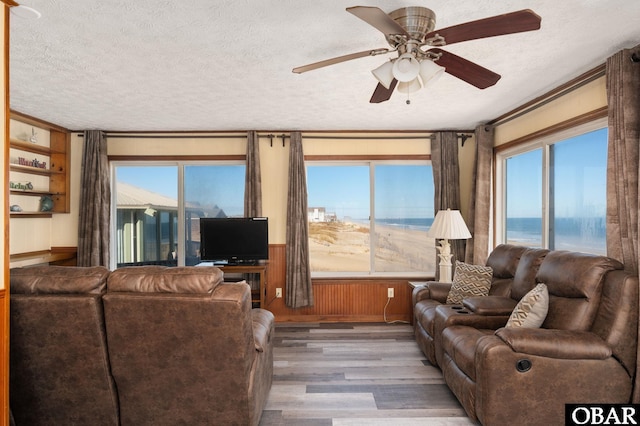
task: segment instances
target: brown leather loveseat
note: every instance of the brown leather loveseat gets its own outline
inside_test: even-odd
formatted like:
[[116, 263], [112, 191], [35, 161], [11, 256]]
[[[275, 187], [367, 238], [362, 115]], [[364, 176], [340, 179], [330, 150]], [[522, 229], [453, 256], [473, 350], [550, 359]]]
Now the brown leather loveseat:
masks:
[[17, 424], [90, 424], [133, 425], [220, 424], [258, 425], [272, 382], [274, 317], [269, 311], [251, 308], [250, 287], [244, 283], [224, 283], [221, 270], [214, 267], [174, 267], [150, 266], [122, 268], [110, 273], [106, 269], [44, 266], [11, 270], [11, 406]]

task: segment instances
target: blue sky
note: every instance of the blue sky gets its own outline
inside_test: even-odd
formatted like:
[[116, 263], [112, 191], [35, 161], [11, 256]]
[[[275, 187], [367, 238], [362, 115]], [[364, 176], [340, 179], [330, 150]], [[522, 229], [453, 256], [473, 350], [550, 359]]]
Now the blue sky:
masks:
[[[604, 217], [606, 207], [606, 183], [607, 129], [605, 128], [565, 140], [554, 145], [555, 165], [554, 170], [555, 205], [556, 217]], [[541, 217], [542, 211], [542, 149], [515, 156], [507, 160], [507, 217]]]
[[[433, 217], [433, 178], [430, 166], [400, 165], [377, 165], [375, 169], [376, 201], [376, 217], [380, 219], [387, 218], [418, 218]], [[312, 165], [307, 167], [308, 203], [309, 207], [325, 207], [327, 211], [336, 213], [340, 219], [347, 217], [358, 219], [368, 219], [370, 206], [369, 187], [369, 165], [339, 166], [330, 166]]]
[[[217, 205], [223, 209], [228, 216], [242, 216], [244, 207], [244, 191], [237, 191], [238, 187], [244, 187], [245, 169], [244, 165], [212, 166], [199, 166], [185, 166], [185, 178], [186, 184], [185, 199], [189, 202], [199, 203], [203, 205]], [[178, 166], [121, 166], [116, 168], [117, 176], [117, 181], [124, 182], [160, 194], [176, 199], [178, 195]]]

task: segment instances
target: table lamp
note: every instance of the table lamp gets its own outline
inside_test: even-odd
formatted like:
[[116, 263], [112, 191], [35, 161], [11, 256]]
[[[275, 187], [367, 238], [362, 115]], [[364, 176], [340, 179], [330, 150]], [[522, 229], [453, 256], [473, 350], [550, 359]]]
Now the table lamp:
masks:
[[459, 211], [447, 209], [438, 211], [426, 236], [442, 240], [438, 248], [440, 261], [439, 266], [440, 275], [439, 282], [452, 282], [452, 257], [449, 239], [468, 239], [472, 237]]

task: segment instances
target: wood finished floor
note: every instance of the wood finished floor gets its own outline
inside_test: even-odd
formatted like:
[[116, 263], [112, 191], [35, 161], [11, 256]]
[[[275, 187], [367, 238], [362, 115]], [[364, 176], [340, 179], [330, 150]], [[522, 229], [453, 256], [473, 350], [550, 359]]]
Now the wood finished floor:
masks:
[[259, 426], [285, 425], [298, 426], [457, 425], [473, 425], [456, 399], [444, 383], [441, 372], [426, 360], [414, 340], [412, 326], [405, 324], [283, 324], [276, 325], [274, 349], [274, 380]]

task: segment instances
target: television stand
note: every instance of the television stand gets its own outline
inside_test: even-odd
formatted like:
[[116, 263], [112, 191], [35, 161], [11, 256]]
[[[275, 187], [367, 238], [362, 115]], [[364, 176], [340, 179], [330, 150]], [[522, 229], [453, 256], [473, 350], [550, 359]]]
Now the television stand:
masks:
[[266, 294], [266, 279], [267, 263], [264, 262], [248, 264], [247, 261], [239, 264], [229, 264], [215, 265], [224, 272], [232, 273], [255, 274], [259, 275], [259, 287], [257, 291], [252, 290], [251, 294], [252, 300], [252, 306], [258, 303], [260, 308], [265, 308], [264, 302]]

